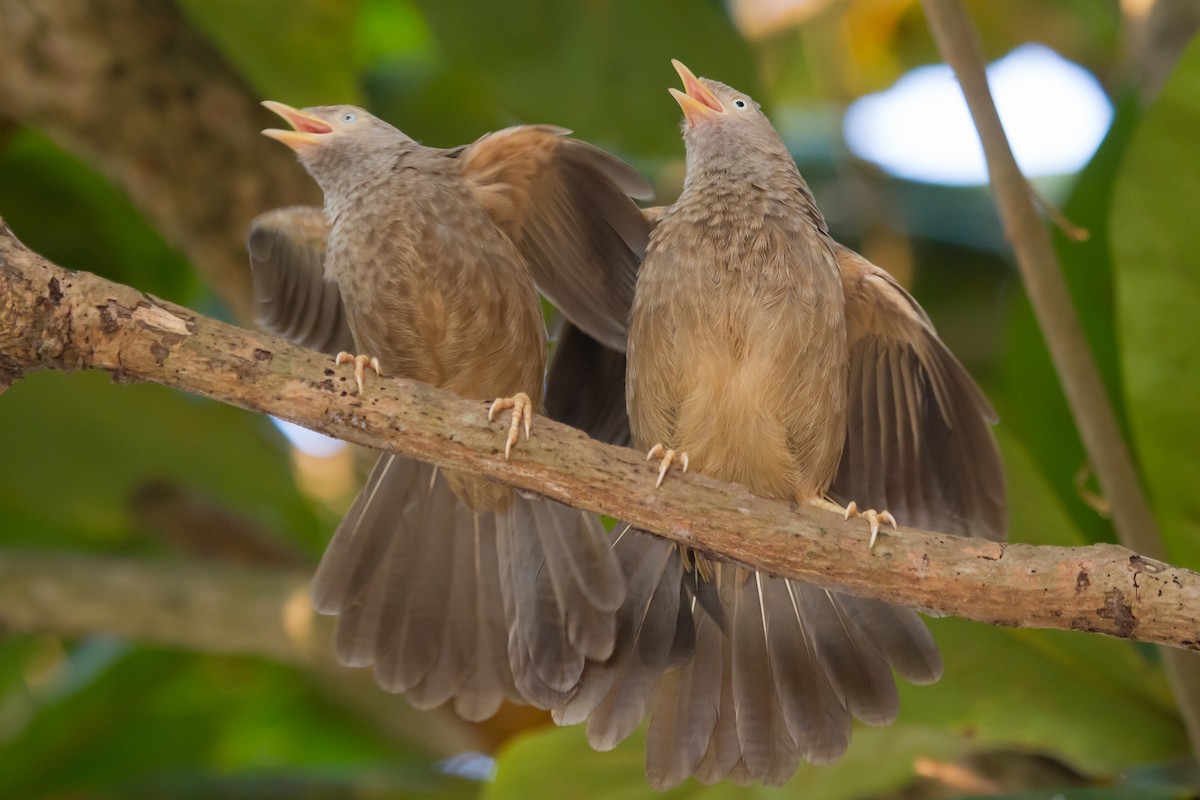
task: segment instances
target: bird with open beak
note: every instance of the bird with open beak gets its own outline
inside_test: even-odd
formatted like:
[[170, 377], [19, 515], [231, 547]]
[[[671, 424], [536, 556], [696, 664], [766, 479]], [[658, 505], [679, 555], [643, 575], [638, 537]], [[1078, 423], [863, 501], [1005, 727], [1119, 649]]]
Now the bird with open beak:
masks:
[[[649, 227], [630, 197], [649, 195], [644, 179], [621, 161], [550, 126], [519, 126], [488, 135], [469, 145], [450, 149], [427, 148], [359, 107], [338, 106], [298, 109], [267, 102], [292, 128], [263, 132], [293, 149], [324, 192], [325, 206], [271, 211], [256, 220], [248, 237], [260, 324], [290, 339], [354, 363], [360, 394], [368, 371], [423, 381], [469, 398], [496, 400], [491, 411], [513, 409], [505, 456], [542, 405], [547, 339], [535, 282], [576, 327], [567, 329], [560, 352], [597, 356], [608, 371], [598, 376], [573, 363], [562, 366], [550, 386], [586, 394], [589, 380], [603, 380], [595, 399], [557, 401], [567, 421], [594, 423], [617, 439], [625, 426], [624, 408], [599, 399], [620, 389], [628, 310]], [[482, 480], [385, 454], [378, 463], [326, 550], [311, 587], [320, 612], [339, 615], [335, 653], [344, 664], [374, 667], [377, 683], [424, 709], [450, 701], [463, 717], [485, 719], [505, 698], [547, 707], [561, 705], [573, 692], [586, 662], [608, 659], [614, 647], [615, 615], [626, 594], [607, 534], [596, 516]]]
[[[873, 545], [880, 522], [892, 520], [952, 533], [999, 539], [1006, 523], [1003, 469], [990, 429], [995, 413], [971, 378], [938, 337], [918, 303], [884, 271], [833, 240], [812, 195], [768, 118], [748, 95], [718, 82], [699, 78], [675, 61], [685, 91], [670, 90], [683, 110], [687, 173], [682, 196], [658, 213], [635, 293], [628, 351], [627, 399], [634, 444], [661, 458], [660, 480], [672, 464], [746, 486], [760, 495], [866, 516]], [[615, 746], [649, 713], [647, 777], [657, 787], [669, 787], [686, 778], [779, 784], [791, 777], [801, 760], [830, 763], [849, 745], [852, 717], [873, 725], [888, 725], [899, 711], [892, 670], [918, 685], [938, 680], [943, 666], [934, 641], [914, 610], [834, 592], [722, 562], [626, 528], [614, 545], [628, 584], [613, 658], [585, 669], [578, 692], [554, 716], [561, 724], [588, 720], [588, 738], [599, 750]]]

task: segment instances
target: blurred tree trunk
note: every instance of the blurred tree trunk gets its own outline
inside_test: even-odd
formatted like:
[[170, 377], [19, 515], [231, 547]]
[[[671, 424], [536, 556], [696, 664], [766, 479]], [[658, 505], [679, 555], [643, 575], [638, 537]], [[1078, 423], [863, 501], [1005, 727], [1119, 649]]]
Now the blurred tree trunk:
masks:
[[7, 117], [43, 131], [117, 184], [174, 246], [182, 250], [241, 322], [250, 322], [250, 282], [243, 236], [252, 217], [268, 208], [300, 202], [319, 202], [319, 192], [287, 152], [257, 134], [273, 117], [260, 108], [252, 91], [169, 0], [0, 0], [0, 108]]
[[1152, 0], [1148, 2], [1128, 2], [1122, 2], [1126, 56], [1134, 80], [1139, 88], [1143, 105], [1149, 105], [1160, 91], [1186, 47], [1200, 28], [1200, 0]]

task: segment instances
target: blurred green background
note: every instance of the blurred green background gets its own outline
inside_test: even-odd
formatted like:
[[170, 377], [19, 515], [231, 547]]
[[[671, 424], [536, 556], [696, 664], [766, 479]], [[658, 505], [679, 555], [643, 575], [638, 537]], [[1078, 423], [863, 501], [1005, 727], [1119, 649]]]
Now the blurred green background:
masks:
[[[297, 452], [267, 419], [153, 386], [111, 384], [102, 374], [33, 374], [0, 396], [0, 592], [0, 628], [0, 797], [336, 797], [637, 798], [655, 795], [643, 783], [639, 739], [603, 755], [589, 751], [581, 728], [556, 729], [544, 715], [510, 708], [482, 726], [463, 723], [448, 711], [416, 712], [319, 656], [328, 628], [308, 629], [302, 583], [354, 490], [355, 469], [347, 451], [323, 457]], [[677, 82], [669, 58], [752, 93], [778, 124], [839, 238], [898, 275], [995, 402], [1009, 480], [1012, 540], [1065, 546], [1114, 539], [985, 187], [952, 187], [902, 180], [849, 154], [840, 121], [850, 103], [939, 58], [915, 0], [612, 0], [481, 2], [466, 0], [113, 0], [108, 5], [153, 9], [225, 64], [240, 95], [298, 105], [359, 102], [429, 145], [450, 146], [515, 122], [554, 122], [632, 162], [655, 181], [661, 202], [671, 202], [683, 180], [678, 108], [665, 91]], [[1060, 257], [1176, 564], [1200, 568], [1200, 337], [1193, 319], [1200, 302], [1200, 45], [1187, 46], [1198, 17], [1195, 3], [1166, 0], [969, 3], [990, 60], [1038, 41], [1095, 73], [1116, 110], [1108, 136], [1082, 173], [1038, 183], [1090, 237], [1079, 242], [1055, 232]], [[1195, 774], [1183, 725], [1153, 649], [1092, 635], [993, 628], [950, 618], [930, 621], [946, 660], [946, 677], [934, 687], [903, 686], [901, 719], [888, 729], [861, 729], [837, 766], [804, 767], [783, 790], [681, 785], [671, 797], [943, 797], [1023, 792], [1032, 797], [1188, 797]], [[0, 102], [0, 214], [26, 244], [68, 268], [85, 269], [217, 316], [237, 320], [236, 307], [137, 194], [138, 177], [103, 168], [84, 131], [64, 136], [68, 122]], [[0, 48], [0, 76], [33, 51]], [[249, 131], [244, 146], [274, 159], [277, 146]], [[245, 175], [214, 174], [213, 185], [237, 187]]]

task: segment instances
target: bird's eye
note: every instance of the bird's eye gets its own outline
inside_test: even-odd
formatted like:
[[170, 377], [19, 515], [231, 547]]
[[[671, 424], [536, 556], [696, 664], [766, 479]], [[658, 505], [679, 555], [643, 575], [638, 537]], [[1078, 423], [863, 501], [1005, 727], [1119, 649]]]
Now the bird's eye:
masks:
[[733, 103], [734, 106], [740, 109], [748, 107], [746, 101], [742, 99], [736, 99]]
[[349, 123], [354, 122], [357, 118], [354, 113], [347, 113], [343, 115], [342, 120], [345, 123]]

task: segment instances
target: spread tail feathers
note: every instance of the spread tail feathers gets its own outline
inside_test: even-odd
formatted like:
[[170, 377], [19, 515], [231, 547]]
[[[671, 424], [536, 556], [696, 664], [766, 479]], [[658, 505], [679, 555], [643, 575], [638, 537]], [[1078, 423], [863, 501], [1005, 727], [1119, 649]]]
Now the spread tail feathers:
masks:
[[329, 545], [311, 585], [314, 604], [319, 613], [339, 615], [335, 643], [337, 659], [350, 666], [373, 666], [377, 683], [386, 690], [405, 693], [414, 707], [431, 708], [453, 700], [455, 710], [470, 721], [488, 718], [505, 698], [547, 707], [570, 696], [587, 659], [607, 659], [613, 651], [616, 612], [624, 598], [624, 583], [612, 554], [607, 534], [595, 516], [545, 499], [513, 493], [502, 509], [475, 510], [455, 492], [446, 475], [432, 466], [391, 455], [381, 457]]
[[[657, 788], [670, 788], [690, 775], [707, 784], [724, 779], [779, 785], [791, 777], [801, 759], [820, 764], [838, 759], [849, 745], [852, 717], [873, 725], [888, 725], [896, 716], [899, 701], [891, 670], [914, 683], [931, 683], [941, 676], [941, 661], [932, 638], [915, 611], [877, 601], [860, 599], [718, 562], [704, 578], [683, 564], [677, 546], [628, 528], [613, 547], [626, 576], [628, 600], [617, 617], [616, 644], [611, 659], [584, 667], [575, 696], [553, 713], [559, 725], [588, 720], [588, 739], [596, 749], [610, 749], [633, 731], [648, 711], [646, 778]], [[708, 592], [704, 604], [697, 600], [698, 589]]]

